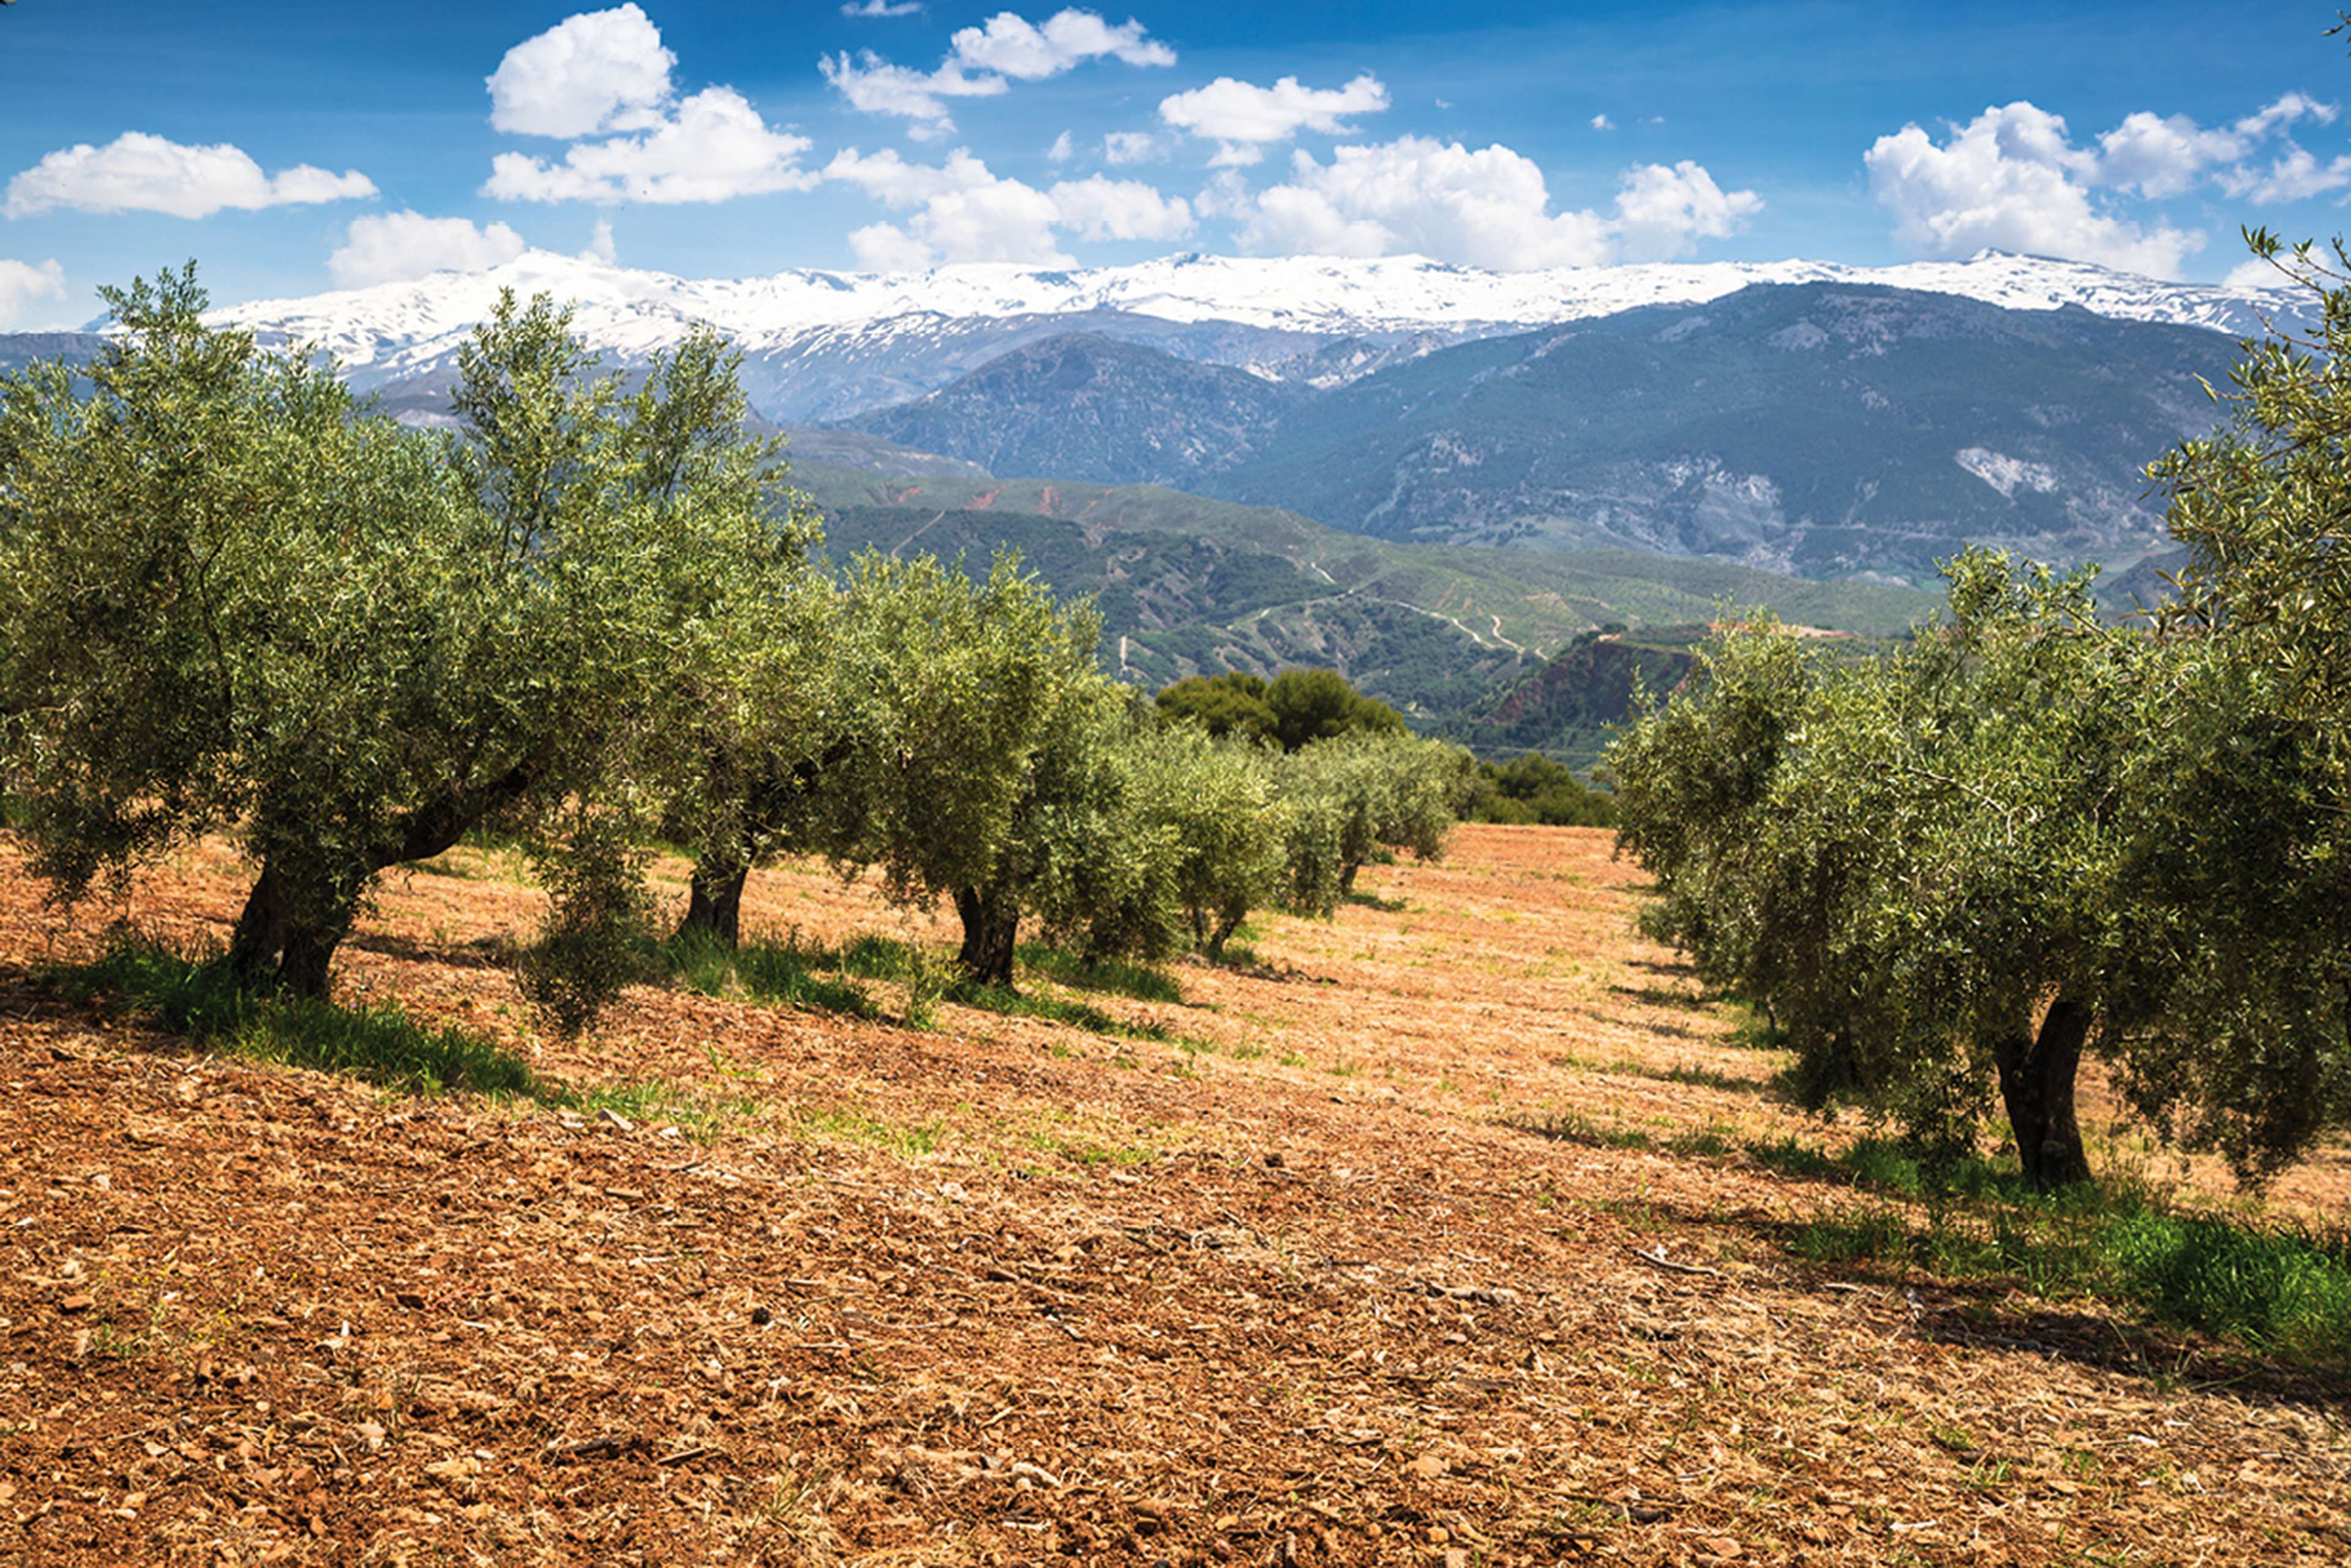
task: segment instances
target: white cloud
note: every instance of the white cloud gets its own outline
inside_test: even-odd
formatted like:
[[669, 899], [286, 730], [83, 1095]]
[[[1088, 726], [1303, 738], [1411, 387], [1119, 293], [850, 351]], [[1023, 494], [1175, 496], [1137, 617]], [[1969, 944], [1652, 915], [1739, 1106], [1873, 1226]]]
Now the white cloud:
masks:
[[840, 7], [841, 16], [855, 18], [894, 18], [917, 14], [926, 9], [921, 0], [850, 0]]
[[1607, 131], [1616, 129], [1615, 123], [1605, 112], [1594, 114], [1589, 121], [1591, 129], [1599, 131]]
[[874, 272], [903, 272], [925, 270], [936, 264], [938, 256], [926, 244], [913, 237], [898, 225], [885, 222], [861, 227], [848, 236], [860, 270]]
[[2223, 277], [2221, 287], [2229, 288], [2255, 288], [2282, 287], [2288, 283], [2288, 277], [2271, 262], [2256, 257], [2239, 264]]
[[871, 50], [863, 50], [854, 61], [848, 54], [820, 58], [819, 67], [825, 78], [858, 111], [895, 116], [910, 120], [909, 133], [919, 140], [931, 140], [953, 131], [953, 121], [945, 101], [946, 98], [998, 96], [1009, 89], [1005, 79], [995, 76], [970, 77], [952, 59], [928, 74], [888, 62]]
[[2128, 115], [2118, 126], [2098, 136], [2100, 181], [2154, 200], [2176, 196], [2192, 188], [2209, 167], [2241, 158], [2247, 150], [2247, 135], [2222, 130], [2207, 130], [2182, 114], [2161, 118], [2144, 110]]
[[2264, 170], [2232, 169], [2220, 175], [2221, 186], [2230, 195], [2264, 205], [2306, 199], [2351, 185], [2351, 156], [2338, 156], [2324, 163], [2304, 148], [2288, 141], [2285, 151]]
[[600, 217], [593, 225], [589, 244], [580, 254], [581, 259], [597, 261], [609, 266], [617, 263], [617, 251], [611, 222], [609, 218]]
[[517, 201], [672, 204], [719, 202], [753, 194], [808, 189], [817, 177], [798, 163], [811, 144], [808, 138], [769, 128], [753, 106], [731, 87], [710, 87], [684, 99], [672, 115], [644, 134], [573, 144], [559, 163], [513, 152], [497, 155], [482, 193], [495, 198]]
[[2291, 126], [2305, 118], [2321, 124], [2332, 124], [2339, 112], [2335, 105], [2314, 99], [2298, 91], [2288, 91], [2259, 111], [2238, 121], [2234, 129], [2240, 136], [2258, 138]]
[[1637, 164], [1622, 175], [1615, 204], [1614, 228], [1621, 256], [1629, 260], [1667, 259], [1689, 254], [1699, 240], [1726, 237], [1739, 231], [1764, 204], [1752, 191], [1724, 192], [1703, 166], [1685, 159], [1669, 167], [1657, 164]]
[[494, 223], [483, 229], [465, 217], [431, 218], [411, 211], [360, 216], [349, 225], [345, 244], [330, 255], [327, 267], [337, 286], [350, 288], [424, 277], [442, 270], [467, 272], [484, 270], [520, 256], [527, 247], [521, 236], [505, 223]]
[[1113, 181], [1099, 174], [1080, 182], [1060, 182], [1049, 192], [1058, 213], [1057, 223], [1091, 240], [1165, 240], [1179, 238], [1195, 226], [1191, 207], [1183, 198], [1167, 198], [1152, 186], [1138, 181]]
[[1172, 67], [1177, 61], [1175, 52], [1163, 43], [1146, 38], [1144, 26], [1132, 19], [1113, 28], [1097, 14], [1071, 8], [1061, 11], [1040, 25], [1033, 25], [1009, 11], [998, 14], [980, 26], [961, 28], [952, 37], [952, 62], [1023, 80], [1045, 79], [1095, 57], [1111, 57], [1137, 67]]
[[1165, 44], [1148, 38], [1143, 25], [1132, 19], [1113, 27], [1096, 13], [1068, 7], [1039, 25], [1007, 10], [979, 26], [961, 28], [953, 36], [950, 51], [935, 70], [925, 72], [897, 65], [869, 50], [820, 58], [821, 73], [855, 110], [907, 120], [909, 134], [919, 140], [935, 139], [955, 129], [946, 100], [956, 98], [997, 96], [1008, 90], [1009, 78], [1031, 82], [1061, 74], [1091, 59], [1111, 57], [1138, 67], [1172, 67], [1177, 57]]
[[372, 182], [354, 170], [340, 174], [303, 163], [269, 176], [249, 155], [232, 144], [184, 145], [142, 132], [126, 132], [102, 148], [84, 143], [52, 152], [9, 181], [5, 213], [13, 219], [60, 207], [96, 213], [149, 211], [186, 218], [202, 218], [225, 209], [251, 210], [371, 197], [378, 193]]
[[[1922, 254], [1962, 254], [1985, 246], [2044, 252], [2170, 277], [2207, 241], [2203, 231], [2174, 227], [2160, 213], [2131, 217], [2095, 197], [2101, 189], [2149, 201], [2175, 199], [2210, 183], [2233, 198], [2262, 205], [2305, 200], [2351, 186], [2351, 155], [2322, 160], [2287, 134], [2296, 124], [2329, 125], [2339, 116], [2336, 106], [2291, 90], [2232, 124], [2207, 127], [2184, 115], [2135, 111], [2087, 145], [2074, 145], [2063, 119], [2024, 100], [1987, 109], [1973, 120], [1950, 126], [1942, 143], [1915, 124], [1878, 140], [1865, 156], [1874, 193], [1896, 215], [1896, 239]], [[2264, 167], [2252, 161], [2265, 141], [2275, 149]]]
[[860, 228], [849, 237], [861, 267], [874, 270], [913, 270], [946, 262], [998, 261], [1048, 266], [1072, 265], [1055, 239], [1055, 231], [1071, 231], [1091, 240], [1165, 240], [1190, 233], [1196, 219], [1187, 201], [1165, 196], [1146, 183], [1096, 175], [1082, 181], [1057, 183], [1049, 192], [996, 174], [967, 150], [957, 149], [938, 165], [910, 162], [891, 148], [869, 156], [852, 149], [837, 155], [823, 172], [826, 178], [860, 186], [885, 205], [912, 214], [902, 224], [882, 223]]
[[824, 178], [859, 184], [888, 207], [914, 210], [904, 227], [879, 224], [858, 231], [851, 237], [862, 265], [896, 271], [938, 262], [997, 261], [1047, 266], [1072, 265], [1051, 236], [1061, 214], [1051, 196], [1022, 183], [997, 176], [967, 150], [958, 149], [938, 166], [909, 163], [892, 149], [867, 157], [852, 148], [837, 155], [824, 171]]
[[[1864, 156], [1874, 195], [1896, 215], [1895, 239], [1916, 253], [1960, 256], [1988, 246], [2062, 256], [2160, 277], [2176, 277], [2185, 257], [2204, 245], [2201, 232], [2176, 229], [2158, 214], [2147, 228], [2101, 210], [2093, 203], [2091, 187], [2101, 175], [2098, 153], [2072, 144], [2064, 119], [2023, 100], [1988, 109], [1969, 123], [1950, 127], [1948, 141], [1939, 144], [1916, 123], [1879, 139]], [[2149, 177], [2136, 164], [2125, 164], [2141, 180]]]
[[1367, 71], [1335, 89], [1306, 89], [1295, 77], [1283, 77], [1270, 88], [1222, 76], [1206, 86], [1170, 96], [1158, 106], [1161, 118], [1173, 127], [1221, 143], [1212, 162], [1222, 167], [1252, 164], [1262, 160], [1265, 145], [1288, 141], [1303, 130], [1343, 135], [1347, 130], [1346, 116], [1385, 111], [1390, 102], [1386, 87]]
[[1047, 150], [1046, 157], [1052, 162], [1065, 162], [1074, 156], [1074, 145], [1071, 133], [1064, 129]]
[[1751, 191], [1724, 193], [1703, 167], [1688, 161], [1674, 166], [1635, 165], [1622, 176], [1614, 209], [1607, 214], [1587, 210], [1552, 213], [1545, 178], [1534, 162], [1499, 143], [1473, 152], [1460, 144], [1408, 135], [1385, 144], [1337, 148], [1327, 166], [1302, 151], [1292, 155], [1291, 181], [1258, 195], [1241, 242], [1251, 250], [1355, 256], [1408, 253], [1503, 270], [1604, 264], [1628, 255], [1649, 257], [1684, 254], [1697, 240], [1735, 233], [1763, 204]]
[[492, 98], [492, 125], [502, 131], [569, 140], [601, 132], [643, 130], [655, 123], [670, 97], [674, 55], [664, 47], [658, 29], [635, 3], [611, 9], [577, 15], [509, 49], [486, 83]]
[[1149, 161], [1160, 155], [1161, 150], [1158, 139], [1151, 133], [1140, 131], [1113, 131], [1105, 136], [1103, 145], [1104, 160], [1114, 167]]
[[24, 319], [36, 301], [46, 299], [62, 301], [68, 298], [65, 275], [59, 263], [53, 258], [37, 266], [0, 257], [0, 329], [12, 328]]

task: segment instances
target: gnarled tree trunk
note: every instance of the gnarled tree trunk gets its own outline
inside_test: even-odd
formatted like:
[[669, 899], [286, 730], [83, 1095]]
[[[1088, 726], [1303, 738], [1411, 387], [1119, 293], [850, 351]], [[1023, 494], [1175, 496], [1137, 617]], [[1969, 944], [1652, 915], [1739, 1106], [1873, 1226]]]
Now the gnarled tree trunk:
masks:
[[1995, 1043], [1995, 1056], [2001, 1094], [2026, 1179], [2036, 1188], [2049, 1189], [2087, 1181], [2090, 1174], [2076, 1115], [2075, 1083], [2080, 1061], [2095, 1019], [2089, 1009], [2062, 993], [2051, 1005], [2036, 1036], [2023, 1030]]
[[305, 907], [282, 867], [266, 860], [233, 932], [229, 955], [231, 967], [242, 984], [257, 988], [277, 988], [301, 998], [321, 1001], [328, 998], [332, 959], [350, 929], [352, 911], [330, 898], [315, 901], [317, 907]]
[[702, 935], [715, 937], [731, 950], [740, 945], [741, 908], [749, 873], [748, 866], [731, 863], [726, 857], [709, 856], [697, 862], [690, 879], [688, 909], [678, 929], [678, 936]]
[[967, 888], [956, 891], [955, 901], [965, 936], [957, 961], [967, 977], [977, 984], [1013, 987], [1014, 959], [1019, 913], [1017, 900], [1000, 891]]

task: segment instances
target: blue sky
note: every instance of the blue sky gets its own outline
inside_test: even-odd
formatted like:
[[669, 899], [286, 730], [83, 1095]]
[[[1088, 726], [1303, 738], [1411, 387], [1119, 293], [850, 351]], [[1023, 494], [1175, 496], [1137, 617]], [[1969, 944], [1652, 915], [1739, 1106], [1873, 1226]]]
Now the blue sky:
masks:
[[0, 11], [0, 329], [76, 324], [96, 314], [95, 287], [193, 256], [225, 303], [492, 263], [528, 245], [699, 277], [980, 260], [1103, 265], [1178, 251], [1429, 255], [1485, 267], [1805, 256], [1868, 264], [2004, 246], [2211, 280], [2241, 264], [2240, 223], [2331, 236], [2351, 183], [2351, 68], [2328, 5], [1308, 5], [1197, 0], [1105, 8], [945, 4], [747, 4], [188, 5], [131, 0], [23, 0]]

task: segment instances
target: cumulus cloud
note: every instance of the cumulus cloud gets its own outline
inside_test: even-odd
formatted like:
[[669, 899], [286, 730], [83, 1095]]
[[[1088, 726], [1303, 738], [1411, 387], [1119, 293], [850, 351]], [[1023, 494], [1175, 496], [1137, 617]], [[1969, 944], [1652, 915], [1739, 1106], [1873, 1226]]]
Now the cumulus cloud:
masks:
[[496, 156], [482, 194], [510, 201], [670, 204], [707, 203], [811, 186], [817, 177], [798, 163], [811, 144], [806, 137], [771, 128], [745, 97], [731, 87], [713, 86], [676, 101], [671, 74], [676, 59], [643, 10], [632, 3], [610, 10], [577, 15], [510, 50], [487, 83], [493, 100], [493, 123], [502, 129], [569, 140], [560, 159], [510, 152]]
[[465, 218], [433, 218], [410, 211], [358, 217], [348, 227], [345, 244], [329, 256], [329, 273], [338, 286], [349, 288], [425, 277], [437, 271], [483, 271], [520, 256], [527, 247], [519, 234], [504, 223], [494, 223], [484, 228]]
[[199, 219], [225, 209], [249, 210], [371, 197], [378, 193], [372, 182], [354, 170], [339, 174], [304, 163], [268, 175], [254, 159], [233, 144], [184, 145], [142, 132], [126, 132], [103, 147], [81, 144], [54, 152], [10, 180], [4, 212], [13, 219], [58, 208], [97, 213], [143, 211]]
[[1065, 162], [1074, 156], [1074, 144], [1071, 133], [1067, 130], [1063, 130], [1048, 149], [1046, 155], [1050, 162]]
[[1169, 198], [1144, 182], [1113, 180], [1096, 174], [1083, 181], [1057, 183], [1049, 193], [1056, 207], [1058, 225], [1072, 229], [1089, 240], [1169, 240], [1189, 234], [1195, 224], [1189, 204], [1181, 198]]
[[811, 145], [808, 138], [769, 128], [751, 104], [731, 87], [710, 87], [682, 100], [671, 115], [643, 134], [572, 144], [559, 162], [514, 152], [496, 155], [482, 193], [498, 199], [516, 201], [675, 204], [719, 202], [748, 195], [810, 188], [817, 177], [798, 162]]
[[1049, 266], [1072, 265], [1055, 238], [1056, 231], [1071, 231], [1091, 240], [1162, 240], [1180, 237], [1195, 226], [1194, 213], [1185, 199], [1166, 197], [1146, 183], [1096, 175], [1082, 181], [1059, 183], [1047, 191], [997, 175], [967, 150], [958, 149], [938, 165], [910, 162], [892, 149], [868, 155], [851, 148], [835, 157], [824, 171], [825, 178], [860, 186], [885, 205], [910, 214], [903, 224], [879, 223], [857, 230], [849, 237], [861, 267], [872, 270], [914, 270], [946, 262], [998, 261]]
[[925, 8], [921, 0], [850, 0], [840, 7], [841, 16], [855, 18], [889, 18], [901, 17], [920, 13]]
[[1590, 128], [1597, 131], [1607, 131], [1616, 129], [1615, 123], [1605, 112], [1593, 114], [1589, 122]]
[[1007, 91], [1009, 80], [1034, 81], [1056, 76], [1092, 59], [1109, 57], [1139, 67], [1174, 66], [1176, 54], [1134, 19], [1113, 26], [1097, 13], [1069, 7], [1037, 24], [1008, 10], [953, 34], [949, 52], [937, 68], [926, 72], [894, 64], [871, 50], [820, 58], [822, 75], [855, 110], [904, 119], [916, 140], [935, 139], [954, 130], [947, 99], [994, 96]]
[[2304, 148], [2291, 144], [2263, 170], [2234, 169], [2222, 172], [2220, 183], [2229, 194], [2262, 205], [2304, 200], [2351, 185], [2351, 157], [2338, 156], [2323, 162]]
[[967, 150], [956, 149], [941, 165], [914, 164], [889, 149], [869, 156], [851, 148], [837, 155], [824, 171], [824, 178], [859, 185], [885, 205], [914, 212], [904, 226], [883, 223], [856, 231], [850, 238], [861, 266], [876, 270], [905, 270], [946, 261], [997, 261], [1067, 267], [1072, 259], [1060, 250], [1051, 234], [1060, 215], [1051, 196], [1020, 182], [998, 177]]
[[597, 261], [609, 266], [617, 263], [617, 251], [612, 225], [610, 219], [600, 217], [594, 225], [589, 244], [580, 254], [581, 259]]
[[68, 297], [65, 275], [59, 263], [53, 258], [37, 266], [10, 259], [0, 258], [0, 329], [13, 328], [26, 318], [35, 302], [47, 299], [64, 301]]
[[674, 55], [664, 46], [657, 27], [635, 3], [611, 9], [577, 15], [509, 49], [486, 82], [493, 101], [492, 124], [502, 131], [570, 140], [601, 132], [643, 130], [655, 123], [670, 97]]
[[1689, 254], [1699, 240], [1727, 237], [1741, 229], [1764, 204], [1752, 191], [1723, 192], [1707, 170], [1693, 161], [1683, 160], [1669, 167], [1657, 164], [1635, 165], [1622, 176], [1616, 200], [1614, 226], [1621, 256], [1629, 260], [1667, 259]]
[[2106, 193], [2156, 202], [2179, 197], [2209, 184], [2257, 205], [2304, 200], [2351, 186], [2351, 157], [2319, 158], [2290, 135], [2297, 125], [2330, 125], [2339, 115], [2335, 106], [2291, 90], [2231, 124], [2202, 126], [2186, 115], [2135, 111], [2086, 144], [2075, 144], [2063, 118], [2023, 100], [1987, 109], [1970, 122], [1948, 125], [1942, 141], [1915, 124], [1877, 141], [1864, 157], [1875, 194], [1896, 216], [1896, 240], [1922, 254], [1959, 255], [1985, 246], [2043, 252], [2170, 277], [2207, 241], [2202, 231], [2176, 228], [2158, 213], [2136, 219], [2116, 211]]
[[979, 26], [961, 28], [953, 36], [951, 60], [963, 67], [998, 73], [1020, 80], [1045, 79], [1093, 58], [1110, 57], [1137, 67], [1172, 67], [1177, 60], [1172, 47], [1146, 37], [1143, 25], [1132, 19], [1113, 28], [1098, 14], [1071, 8], [1062, 10], [1040, 25], [1031, 24], [1012, 12], [999, 13]]
[[2154, 200], [2178, 195], [2190, 189], [2210, 167], [2241, 158], [2247, 151], [2248, 135], [2226, 130], [2201, 128], [2185, 115], [2163, 117], [2141, 110], [2126, 117], [2117, 127], [2099, 135], [2098, 171], [2104, 182]]
[[1283, 77], [1270, 88], [1223, 76], [1203, 87], [1169, 96], [1159, 106], [1160, 116], [1168, 125], [1220, 144], [1212, 164], [1240, 167], [1260, 162], [1268, 145], [1287, 141], [1304, 130], [1342, 135], [1347, 131], [1346, 116], [1385, 111], [1390, 101], [1386, 87], [1366, 71], [1338, 89], [1308, 89], [1293, 77]]
[[2338, 113], [2337, 106], [2312, 99], [2302, 92], [2290, 90], [2264, 108], [2238, 121], [2234, 129], [2240, 136], [2259, 138], [2287, 128], [2306, 118], [2323, 125], [2333, 123]]
[[2271, 262], [2259, 258], [2252, 258], [2236, 266], [2222, 278], [2222, 287], [2231, 288], [2253, 288], [2283, 287], [2288, 283], [2287, 276]]
[[1254, 200], [1241, 242], [1251, 250], [1351, 256], [1409, 253], [1503, 270], [1602, 264], [1627, 257], [1652, 258], [1684, 254], [1698, 240], [1735, 233], [1763, 204], [1751, 191], [1724, 192], [1699, 164], [1636, 165], [1623, 174], [1613, 211], [1552, 211], [1544, 175], [1531, 160], [1499, 143], [1474, 152], [1458, 143], [1407, 135], [1386, 144], [1338, 147], [1327, 165], [1302, 151], [1293, 154], [1290, 181], [1260, 193]]
[[[1965, 125], [1954, 125], [1942, 143], [1915, 123], [1877, 140], [1863, 158], [1875, 198], [1896, 215], [1896, 241], [1917, 253], [1961, 256], [1987, 246], [2063, 256], [2155, 276], [2177, 276], [2184, 258], [2204, 245], [2201, 232], [2179, 230], [2157, 215], [2147, 227], [2103, 210], [2094, 202], [2092, 186], [2102, 177], [2098, 152], [2074, 145], [2063, 118], [2022, 100], [1988, 109]], [[2138, 164], [2129, 165], [2137, 181], [2148, 178]]]

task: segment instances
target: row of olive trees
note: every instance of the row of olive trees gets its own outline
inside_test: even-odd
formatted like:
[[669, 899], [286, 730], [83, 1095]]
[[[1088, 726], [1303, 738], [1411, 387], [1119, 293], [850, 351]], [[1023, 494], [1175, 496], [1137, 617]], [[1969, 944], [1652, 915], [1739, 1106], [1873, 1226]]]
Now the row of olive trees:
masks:
[[1951, 563], [1949, 619], [1886, 659], [1843, 664], [1761, 620], [1719, 634], [1684, 690], [1631, 727], [1611, 751], [1623, 846], [1656, 877], [1651, 929], [1687, 948], [1703, 973], [1769, 1012], [1816, 1094], [1857, 1092], [1906, 1116], [1916, 1131], [1962, 1143], [1994, 1085], [2028, 1178], [2053, 1186], [2089, 1174], [2074, 1100], [2085, 1052], [2104, 1052], [2136, 1107], [2180, 1144], [2221, 1150], [2243, 1177], [2261, 1181], [2351, 1118], [2351, 488], [2340, 442], [2351, 417], [2351, 297], [2305, 256], [2288, 264], [2323, 289], [2324, 342], [2264, 346], [2238, 371], [2234, 429], [2179, 449], [2152, 470], [2171, 495], [2170, 528], [2192, 557], [2174, 602], [2126, 626], [2101, 620], [2086, 575], [2064, 579], [1980, 551]]
[[615, 957], [648, 916], [643, 843], [665, 837], [695, 855], [688, 923], [734, 940], [749, 870], [786, 850], [879, 870], [891, 894], [912, 904], [950, 897], [964, 924], [963, 966], [977, 979], [1007, 983], [1023, 918], [1098, 956], [1220, 946], [1249, 909], [1272, 903], [1327, 912], [1365, 859], [1391, 846], [1435, 853], [1467, 788], [1467, 757], [1399, 734], [1325, 740], [1290, 758], [1165, 723], [1095, 665], [1096, 619], [1000, 559], [982, 580], [933, 560], [862, 557], [837, 579], [810, 562], [820, 534], [766, 443], [749, 437], [733, 356], [707, 331], [658, 360], [633, 395], [596, 368], [552, 303], [506, 298], [460, 352], [451, 431], [413, 431], [357, 404], [328, 364], [204, 325], [193, 269], [110, 294], [117, 329], [93, 365], [37, 364], [0, 387], [0, 764], [36, 871], [71, 901], [211, 831], [238, 829], [258, 867], [228, 955], [244, 979], [316, 997], [380, 876], [489, 828], [521, 837], [555, 900], [530, 979], [561, 1019], [584, 1022], [630, 969]]
[[889, 897], [914, 907], [950, 899], [962, 925], [961, 968], [975, 980], [1008, 985], [1023, 920], [1089, 957], [1159, 956], [1196, 946], [1216, 956], [1251, 910], [1271, 906], [1328, 915], [1369, 859], [1401, 849], [1435, 858], [1469, 792], [1473, 764], [1459, 748], [1408, 737], [1398, 723], [1346, 726], [1290, 753], [1173, 715], [1099, 670], [1099, 623], [1090, 604], [1063, 602], [1004, 557], [981, 579], [927, 556], [903, 559], [863, 553], [836, 584], [820, 580], [802, 589], [801, 653], [789, 675], [802, 716], [729, 754], [717, 834], [678, 833], [700, 851], [686, 924], [734, 943], [747, 873], [764, 859], [782, 853], [824, 854], [846, 871], [877, 867]]

